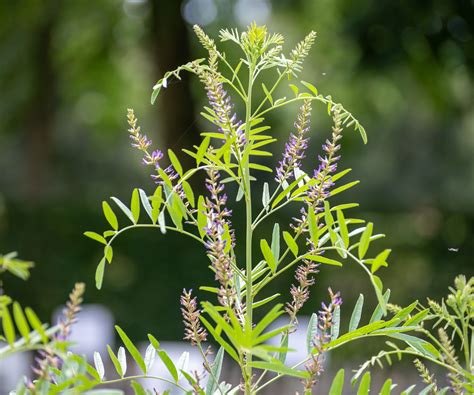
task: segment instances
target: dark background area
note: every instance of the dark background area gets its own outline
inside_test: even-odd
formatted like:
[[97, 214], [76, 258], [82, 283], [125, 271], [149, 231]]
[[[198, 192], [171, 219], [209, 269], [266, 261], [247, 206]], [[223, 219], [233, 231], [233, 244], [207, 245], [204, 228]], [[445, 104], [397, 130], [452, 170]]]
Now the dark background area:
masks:
[[[252, 19], [286, 35], [287, 52], [312, 29], [319, 33], [302, 78], [313, 82], [323, 94], [330, 94], [356, 115], [368, 132], [369, 144], [364, 146], [355, 132], [347, 131], [343, 141], [342, 166], [354, 168], [349, 178], [362, 180], [361, 184], [341, 198], [344, 202], [357, 201], [361, 205], [353, 214], [374, 222], [377, 230], [388, 235], [378, 246], [392, 248], [391, 265], [380, 273], [387, 287], [392, 288], [393, 302], [404, 305], [417, 298], [440, 298], [458, 273], [473, 275], [474, 239], [474, 13], [472, 1], [298, 0], [189, 0], [11, 1], [1, 0], [0, 11], [0, 250], [4, 253], [14, 250], [37, 264], [28, 283], [6, 276], [5, 291], [35, 308], [44, 320], [64, 299], [75, 281], [85, 281], [88, 286], [86, 301], [108, 305], [119, 324], [137, 339], [152, 331], [164, 340], [180, 339], [182, 330], [178, 305], [180, 290], [213, 283], [206, 256], [198, 244], [174, 235], [150, 231], [129, 232], [116, 243], [114, 264], [107, 268], [103, 291], [95, 290], [93, 277], [101, 252], [97, 244], [81, 235], [86, 230], [106, 229], [100, 202], [114, 195], [127, 202], [133, 187], [139, 186], [151, 193], [154, 187], [137, 153], [129, 147], [125, 110], [133, 106], [144, 130], [161, 149], [188, 147], [199, 141], [199, 131], [209, 126], [198, 114], [206, 96], [196, 80], [175, 81], [163, 93], [154, 107], [150, 105], [151, 88], [164, 72], [204, 54], [192, 32], [192, 24], [199, 23], [214, 37], [222, 27], [245, 27]], [[327, 298], [326, 287], [340, 290], [350, 312], [358, 294], [372, 292], [362, 272], [349, 263], [342, 269], [323, 267], [305, 312], [312, 313]], [[317, 107], [313, 115], [312, 142], [305, 165], [308, 172], [315, 166], [319, 146], [330, 130], [324, 107]], [[279, 139], [274, 152], [285, 144], [297, 110], [293, 107], [269, 119]], [[283, 301], [288, 300], [291, 274], [278, 282]], [[279, 214], [280, 225], [288, 222], [295, 213], [290, 210]], [[239, 229], [239, 207], [234, 207], [234, 222]]]

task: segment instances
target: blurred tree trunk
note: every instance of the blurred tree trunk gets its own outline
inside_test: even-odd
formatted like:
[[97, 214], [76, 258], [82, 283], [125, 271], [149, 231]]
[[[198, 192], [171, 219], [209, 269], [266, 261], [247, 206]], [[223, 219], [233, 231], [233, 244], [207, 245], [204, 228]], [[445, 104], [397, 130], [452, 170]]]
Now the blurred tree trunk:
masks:
[[[167, 70], [172, 70], [182, 64], [191, 60], [187, 27], [181, 15], [182, 0], [163, 1], [159, 0], [151, 0], [152, 12], [151, 30], [152, 34], [151, 40], [157, 72], [157, 81]], [[167, 89], [161, 91], [158, 101], [163, 128], [164, 143], [159, 146], [176, 149], [182, 147], [190, 147], [200, 140], [195, 126], [194, 105], [192, 98], [188, 75], [184, 72], [182, 81], [172, 81]]]
[[46, 2], [38, 11], [38, 22], [32, 29], [32, 50], [31, 54], [32, 88], [31, 102], [26, 117], [26, 148], [27, 152], [26, 161], [26, 183], [28, 190], [29, 198], [34, 202], [44, 194], [50, 181], [52, 146], [52, 134], [54, 119], [54, 107], [56, 92], [56, 80], [52, 62], [52, 44], [53, 32], [58, 13], [59, 2], [55, 0]]

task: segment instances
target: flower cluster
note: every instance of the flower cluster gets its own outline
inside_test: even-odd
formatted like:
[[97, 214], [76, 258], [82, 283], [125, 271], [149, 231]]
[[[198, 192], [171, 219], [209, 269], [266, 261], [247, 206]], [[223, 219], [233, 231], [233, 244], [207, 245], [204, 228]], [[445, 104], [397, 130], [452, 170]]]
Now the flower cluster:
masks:
[[[160, 166], [160, 162], [163, 158], [163, 152], [157, 149], [150, 152], [148, 148], [152, 145], [152, 141], [145, 135], [141, 133], [141, 127], [137, 125], [138, 121], [134, 113], [134, 109], [128, 109], [127, 119], [130, 127], [128, 131], [132, 142], [131, 146], [137, 149], [143, 153], [142, 163], [148, 166], [152, 166], [156, 172], [156, 173], [151, 174], [151, 178], [159, 185], [163, 185], [164, 181], [159, 173]], [[178, 175], [172, 164], [162, 170], [166, 174], [170, 181], [177, 179]], [[185, 194], [181, 185], [177, 185], [176, 191], [184, 201]]]
[[204, 328], [201, 327], [200, 318], [201, 310], [197, 308], [197, 298], [192, 296], [192, 290], [188, 291], [184, 289], [180, 301], [182, 307], [181, 310], [183, 318], [183, 322], [185, 326], [185, 334], [184, 339], [190, 341], [192, 345], [196, 345], [205, 341], [207, 337], [207, 333]]
[[298, 282], [298, 285], [292, 284], [290, 291], [293, 300], [287, 304], [285, 309], [290, 317], [290, 325], [297, 326], [297, 315], [309, 297], [309, 288], [316, 282], [312, 275], [317, 273], [318, 264], [315, 263], [309, 260], [303, 260], [303, 262], [296, 270], [295, 278]]
[[316, 38], [316, 32], [312, 31], [291, 51], [290, 61], [288, 65], [289, 72], [298, 72], [302, 70], [302, 64], [304, 60], [308, 55], [311, 48]]
[[309, 138], [305, 138], [305, 136], [308, 132], [310, 128], [311, 106], [311, 100], [305, 100], [299, 111], [295, 124], [296, 134], [291, 133], [289, 141], [285, 146], [285, 150], [282, 159], [279, 163], [279, 165], [276, 169], [276, 176], [275, 180], [278, 182], [282, 182], [292, 178], [295, 168], [299, 168], [301, 165], [301, 161], [305, 156], [305, 151], [308, 145]]
[[[81, 305], [83, 301], [83, 296], [85, 289], [85, 283], [76, 283], [72, 291], [69, 296], [69, 299], [63, 311], [63, 316], [59, 319], [58, 326], [58, 331], [53, 340], [56, 342], [66, 342], [71, 333], [72, 326], [77, 320], [77, 316], [81, 309]], [[35, 360], [38, 367], [33, 367], [33, 371], [37, 377], [37, 380], [45, 380], [52, 379], [50, 373], [51, 369], [58, 369], [62, 363], [61, 359], [49, 345], [43, 350], [38, 351], [39, 355]], [[34, 384], [29, 382], [28, 386], [30, 389], [34, 389]]]
[[[318, 168], [314, 171], [312, 184], [309, 188], [306, 194], [306, 201], [313, 209], [315, 213], [322, 212], [324, 205], [324, 201], [330, 196], [330, 189], [334, 184], [332, 181], [331, 176], [335, 173], [340, 156], [336, 155], [340, 148], [339, 140], [342, 138], [342, 118], [340, 105], [337, 105], [332, 108], [333, 120], [334, 124], [332, 130], [332, 134], [331, 139], [327, 139], [323, 145], [322, 148], [325, 153], [324, 156], [318, 155], [319, 163]], [[301, 210], [301, 218], [294, 218], [296, 224], [291, 226], [298, 232], [307, 232], [307, 212], [304, 206]], [[311, 240], [306, 240], [313, 248]]]
[[202, 73], [201, 78], [207, 92], [207, 96], [210, 104], [215, 113], [219, 131], [223, 133], [225, 137], [235, 139], [236, 146], [241, 148], [245, 143], [245, 133], [243, 125], [241, 121], [237, 119], [237, 115], [233, 111], [233, 105], [230, 97], [225, 90], [221, 81], [220, 76], [217, 72], [213, 71]]
[[206, 186], [210, 193], [210, 197], [206, 198], [205, 206], [206, 210], [207, 224], [206, 228], [207, 240], [205, 244], [215, 273], [215, 277], [221, 286], [218, 294], [218, 298], [221, 305], [229, 307], [233, 306], [235, 298], [235, 290], [232, 285], [233, 278], [232, 259], [232, 249], [234, 242], [234, 233], [230, 226], [229, 218], [231, 215], [231, 211], [225, 207], [227, 199], [226, 194], [221, 194], [224, 188], [219, 181], [219, 172], [209, 168], [207, 172]]
[[311, 392], [311, 388], [316, 384], [318, 377], [323, 370], [324, 355], [325, 347], [330, 341], [331, 337], [331, 329], [334, 323], [334, 314], [337, 308], [338, 309], [342, 302], [339, 292], [335, 293], [329, 288], [330, 303], [327, 305], [322, 302], [322, 308], [318, 313], [318, 318], [317, 331], [313, 339], [313, 345], [316, 352], [311, 354], [311, 358], [305, 367], [309, 374], [309, 378], [304, 381], [305, 391]]
[[322, 148], [325, 153], [324, 156], [318, 156], [319, 162], [319, 167], [314, 172], [313, 178], [317, 181], [308, 191], [308, 199], [313, 206], [315, 212], [322, 211], [322, 204], [327, 197], [329, 197], [329, 190], [334, 185], [331, 179], [331, 175], [334, 174], [337, 169], [337, 163], [341, 156], [335, 155], [340, 149], [339, 141], [342, 137], [342, 120], [343, 122], [340, 106], [335, 105], [332, 110], [334, 126], [333, 124], [331, 139], [327, 139]]

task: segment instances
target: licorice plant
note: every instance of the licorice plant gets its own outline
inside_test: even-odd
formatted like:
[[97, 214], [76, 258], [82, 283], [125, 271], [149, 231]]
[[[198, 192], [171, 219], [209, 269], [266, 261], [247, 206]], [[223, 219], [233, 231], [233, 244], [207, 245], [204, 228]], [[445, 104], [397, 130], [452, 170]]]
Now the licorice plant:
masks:
[[[357, 131], [366, 142], [365, 130], [354, 116], [329, 96], [320, 94], [315, 86], [297, 78], [317, 34], [310, 32], [288, 55], [283, 54], [283, 35], [269, 33], [265, 27], [252, 24], [246, 31], [220, 30], [220, 40], [231, 42], [240, 52], [240, 59], [236, 65], [199, 26], [194, 28], [198, 39], [208, 53], [208, 57], [190, 62], [167, 73], [153, 88], [152, 103], [172, 79], [179, 79], [184, 71], [197, 76], [207, 94], [209, 104], [201, 114], [213, 127], [213, 131], [202, 133], [202, 142], [191, 150], [183, 149], [195, 162], [195, 167], [185, 170], [177, 156], [170, 148], [168, 152], [169, 166], [162, 150], [152, 148], [152, 143], [141, 130], [133, 110], [128, 111], [129, 133], [133, 147], [139, 150], [156, 186], [151, 195], [140, 189], [133, 190], [129, 207], [114, 196], [112, 201], [125, 218], [119, 220], [110, 202], [103, 201], [103, 211], [110, 228], [101, 233], [85, 232], [87, 236], [104, 245], [104, 255], [96, 269], [96, 286], [101, 288], [107, 263], [113, 263], [113, 241], [125, 231], [141, 227], [154, 228], [164, 233], [174, 231], [198, 241], [207, 255], [217, 284], [201, 286], [201, 290], [209, 292], [209, 301], [198, 302], [191, 291], [185, 290], [181, 298], [185, 338], [200, 351], [203, 361], [203, 372], [189, 372], [183, 361], [173, 362], [154, 337], [149, 335], [150, 344], [143, 357], [124, 331], [117, 326], [118, 333], [142, 374], [128, 376], [124, 347], [116, 354], [109, 346], [108, 351], [119, 379], [107, 379], [100, 354], [94, 356], [95, 368], [77, 356], [68, 356], [52, 381], [49, 392], [71, 390], [80, 392], [129, 380], [137, 394], [146, 393], [137, 379], [162, 379], [177, 387], [184, 393], [207, 394], [256, 394], [286, 376], [300, 378], [304, 394], [310, 394], [322, 371], [326, 353], [356, 339], [374, 336], [389, 336], [403, 342], [405, 338], [394, 335], [417, 328], [408, 322], [414, 306], [396, 312], [392, 318], [386, 320], [388, 294], [376, 272], [386, 264], [390, 250], [384, 250], [373, 257], [366, 256], [370, 243], [384, 235], [374, 233], [372, 223], [350, 217], [347, 212], [358, 204], [353, 203], [330, 205], [331, 198], [356, 185], [357, 181], [339, 183], [351, 171], [338, 169], [341, 140], [346, 129]], [[307, 357], [294, 366], [287, 366], [288, 340], [298, 324], [298, 314], [309, 297], [315, 274], [325, 265], [343, 266], [345, 260], [355, 261], [373, 286], [378, 304], [368, 324], [359, 327], [364, 297], [357, 301], [346, 333], [340, 334], [341, 295], [329, 289], [329, 302], [312, 316], [307, 331]], [[276, 169], [266, 167], [258, 159], [273, 155], [269, 148], [276, 140], [264, 118], [270, 113], [292, 104], [296, 113], [294, 126]], [[333, 125], [319, 155], [308, 151], [312, 108], [318, 103], [325, 107]], [[274, 213], [291, 206], [295, 209], [294, 217], [288, 225], [273, 224], [271, 240], [261, 237], [261, 225], [270, 221]], [[234, 386], [222, 382], [220, 376], [223, 358], [235, 361], [241, 371], [241, 383]], [[273, 288], [274, 280], [291, 269], [296, 280], [285, 297]], [[245, 231], [238, 235], [232, 224], [232, 211], [237, 205], [245, 205]], [[171, 378], [150, 376], [150, 367], [157, 356], [163, 361]], [[191, 185], [196, 173], [205, 173], [206, 193], [197, 197]], [[258, 181], [265, 172], [273, 173], [274, 183]], [[262, 74], [274, 79], [270, 87], [262, 83]], [[286, 317], [286, 325], [275, 327], [276, 318]], [[216, 343], [220, 349], [214, 354], [206, 342]], [[238, 255], [236, 245], [245, 245], [245, 254]], [[240, 101], [243, 109], [241, 115], [237, 110], [236, 100]], [[286, 96], [278, 97], [284, 89], [288, 90]], [[268, 340], [276, 340], [277, 346], [268, 344]], [[270, 289], [272, 296], [261, 296]]]
[[[241, 388], [247, 394], [253, 394], [284, 375], [296, 376], [303, 380], [306, 393], [310, 393], [322, 368], [321, 355], [330, 342], [335, 339], [334, 317], [339, 314], [341, 299], [338, 293], [330, 292], [330, 302], [313, 325], [308, 358], [300, 364], [307, 369], [289, 368], [284, 365], [289, 335], [297, 324], [297, 315], [308, 298], [315, 274], [321, 264], [342, 266], [341, 260], [353, 259], [368, 276], [378, 298], [381, 314], [386, 312], [382, 282], [375, 272], [384, 265], [391, 250], [385, 250], [370, 259], [366, 255], [370, 242], [382, 236], [373, 234], [373, 225], [360, 219], [346, 218], [346, 211], [358, 205], [352, 203], [330, 206], [330, 198], [356, 185], [357, 181], [335, 186], [350, 170], [338, 170], [340, 144], [345, 129], [355, 129], [366, 142], [365, 130], [353, 115], [329, 96], [321, 95], [313, 84], [296, 80], [316, 37], [314, 32], [309, 33], [288, 55], [283, 55], [283, 35], [269, 33], [265, 27], [252, 24], [246, 31], [220, 30], [220, 40], [232, 42], [241, 52], [241, 58], [237, 65], [230, 64], [226, 55], [199, 26], [194, 28], [197, 37], [208, 53], [208, 58], [195, 60], [167, 73], [153, 88], [152, 103], [173, 78], [179, 80], [182, 72], [187, 71], [197, 76], [205, 89], [209, 103], [200, 114], [215, 127], [215, 131], [202, 133], [202, 142], [192, 150], [182, 150], [195, 160], [196, 167], [185, 171], [174, 151], [168, 150], [169, 167], [163, 166], [164, 155], [161, 150], [152, 148], [152, 142], [141, 130], [133, 110], [128, 111], [129, 132], [133, 147], [141, 151], [143, 163], [151, 169], [151, 176], [157, 186], [151, 197], [141, 189], [133, 190], [130, 208], [116, 198], [111, 198], [132, 223], [127, 227], [119, 227], [117, 218], [109, 203], [103, 202], [104, 215], [112, 228], [103, 233], [85, 232], [88, 236], [104, 244], [104, 256], [96, 270], [96, 286], [101, 288], [106, 262], [112, 262], [112, 245], [116, 237], [129, 229], [139, 227], [156, 227], [163, 233], [174, 231], [199, 241], [205, 249], [218, 286], [202, 286], [202, 290], [209, 291], [214, 302], [206, 301], [199, 304], [189, 291], [184, 291], [181, 301], [185, 327], [185, 338], [201, 350], [205, 368], [212, 377], [212, 364], [203, 343], [210, 337], [222, 347], [223, 352], [239, 364], [242, 376]], [[258, 158], [272, 155], [268, 147], [276, 141], [265, 121], [265, 116], [271, 112], [292, 104], [299, 106], [294, 126], [276, 170], [260, 164]], [[319, 156], [307, 152], [310, 135], [312, 106], [323, 103], [334, 124]], [[258, 241], [259, 249], [254, 249], [254, 241], [263, 222], [268, 221], [274, 213], [291, 204], [295, 205], [297, 215], [283, 231], [278, 223], [274, 224], [271, 242], [263, 238]], [[261, 290], [271, 286], [273, 280], [288, 270], [295, 270], [296, 283], [291, 286], [289, 303], [276, 303], [279, 294], [260, 299]], [[245, 235], [237, 235], [232, 226], [231, 198], [224, 190], [231, 183], [237, 184], [235, 204], [245, 204]], [[190, 181], [197, 172], [205, 172], [207, 194], [195, 197]], [[284, 313], [289, 317], [287, 325], [267, 331], [271, 324]], [[261, 172], [274, 173], [275, 184], [257, 182]], [[263, 73], [273, 73], [275, 81], [269, 88], [260, 81]], [[287, 80], [291, 97], [274, 97]], [[254, 321], [254, 313], [257, 308], [269, 310], [259, 322]], [[245, 256], [237, 256], [235, 249], [237, 243], [245, 243]], [[281, 339], [279, 347], [270, 346], [265, 342], [277, 335]], [[237, 114], [233, 102], [240, 99], [244, 108], [243, 114]], [[140, 221], [141, 206], [149, 217], [148, 223]], [[308, 173], [303, 170], [303, 161], [308, 155], [309, 159], [304, 167], [315, 168]], [[274, 374], [266, 382], [267, 371]]]

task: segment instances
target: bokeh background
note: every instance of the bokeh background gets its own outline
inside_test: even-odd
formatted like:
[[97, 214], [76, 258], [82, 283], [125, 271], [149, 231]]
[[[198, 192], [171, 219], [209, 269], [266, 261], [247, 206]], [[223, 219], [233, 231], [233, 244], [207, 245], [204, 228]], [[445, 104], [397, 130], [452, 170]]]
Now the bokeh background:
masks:
[[[103, 291], [95, 291], [93, 277], [101, 252], [97, 244], [81, 235], [84, 231], [106, 229], [100, 202], [114, 195], [126, 201], [136, 185], [151, 192], [154, 186], [137, 153], [128, 146], [126, 108], [134, 108], [146, 133], [161, 149], [191, 147], [208, 124], [198, 114], [206, 96], [196, 80], [173, 81], [153, 107], [150, 103], [151, 88], [163, 73], [187, 61], [205, 55], [193, 35], [192, 24], [199, 23], [213, 37], [223, 27], [244, 27], [253, 20], [285, 35], [287, 51], [312, 29], [319, 34], [302, 76], [345, 105], [364, 124], [370, 139], [366, 147], [355, 133], [348, 130], [344, 139], [342, 166], [354, 168], [350, 176], [363, 182], [340, 199], [361, 203], [353, 214], [374, 222], [377, 230], [388, 235], [378, 246], [392, 248], [391, 264], [381, 275], [392, 292], [392, 301], [399, 304], [444, 294], [457, 273], [474, 274], [474, 9], [472, 0], [395, 1], [379, 0], [110, 0], [90, 1], [32, 0], [12, 1], [0, 0], [0, 251], [18, 251], [21, 257], [37, 262], [29, 283], [9, 277], [3, 287], [10, 294], [35, 308], [44, 320], [62, 302], [75, 281], [87, 282], [87, 302], [107, 305], [118, 323], [137, 340], [150, 331], [165, 340], [181, 339], [179, 295], [183, 287], [193, 288], [213, 282], [205, 254], [198, 245], [174, 235], [142, 230], [129, 233], [118, 241], [113, 265], [107, 268]], [[314, 312], [327, 295], [327, 286], [341, 291], [349, 312], [359, 292], [372, 293], [363, 273], [349, 264], [343, 269], [323, 268], [305, 313]], [[330, 131], [324, 108], [317, 108], [313, 115], [312, 144], [305, 166], [309, 172], [317, 160], [317, 147]], [[281, 148], [291, 130], [296, 107], [268, 119], [279, 138], [274, 150]], [[278, 281], [286, 301], [292, 275]], [[293, 212], [286, 211], [277, 218], [281, 224], [289, 221]], [[239, 228], [239, 207], [234, 208], [234, 221]], [[357, 359], [358, 349], [349, 349]]]

